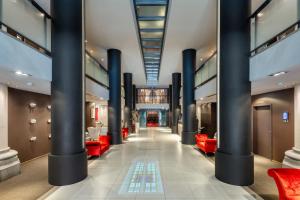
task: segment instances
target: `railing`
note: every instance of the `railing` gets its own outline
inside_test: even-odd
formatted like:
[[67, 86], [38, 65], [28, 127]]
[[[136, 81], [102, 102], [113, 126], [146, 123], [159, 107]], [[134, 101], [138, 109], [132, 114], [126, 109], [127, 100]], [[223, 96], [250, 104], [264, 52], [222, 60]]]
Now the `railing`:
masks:
[[[34, 1], [30, 0], [0, 0], [0, 30], [4, 32], [44, 54], [51, 57], [51, 17], [38, 6]], [[86, 57], [85, 61], [86, 69], [86, 76], [95, 82], [107, 88], [109, 88], [108, 74], [106, 69], [94, 58], [86, 51]]]
[[146, 95], [138, 95], [137, 98], [137, 103], [150, 104], [159, 104], [168, 103], [168, 95], [156, 95], [152, 96]]
[[281, 0], [268, 0], [265, 4], [261, 5], [264, 7], [261, 8], [251, 16], [251, 57], [263, 51], [271, 46], [276, 43], [284, 39], [299, 30], [299, 19], [300, 15], [299, 10], [298, 0], [289, 0], [285, 1]]
[[[44, 50], [46, 54], [49, 54], [51, 47], [51, 20], [48, 15], [33, 5], [32, 1], [26, 0], [0, 0], [0, 16], [1, 26], [2, 30], [7, 32], [11, 34], [17, 34], [17, 38], [25, 42], [31, 46], [36, 47], [34, 46], [39, 46], [39, 50], [42, 49]], [[15, 32], [12, 30], [18, 30]]]
[[109, 88], [109, 79], [107, 70], [94, 58], [87, 52], [86, 53], [85, 63], [86, 67], [86, 76], [95, 82], [107, 88]]
[[216, 77], [217, 71], [217, 56], [215, 52], [209, 59], [205, 62], [196, 70], [195, 77], [195, 88], [197, 88], [203, 85], [211, 80]]

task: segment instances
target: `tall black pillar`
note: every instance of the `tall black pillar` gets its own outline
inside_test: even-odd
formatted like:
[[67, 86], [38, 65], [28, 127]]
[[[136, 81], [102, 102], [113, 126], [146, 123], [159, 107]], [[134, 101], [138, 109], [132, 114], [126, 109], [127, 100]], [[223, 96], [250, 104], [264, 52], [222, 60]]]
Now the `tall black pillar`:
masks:
[[133, 99], [132, 104], [132, 110], [135, 111], [136, 111], [136, 85], [133, 85], [132, 92], [133, 90], [132, 95], [132, 101]]
[[195, 80], [194, 76], [195, 76], [196, 54], [196, 50], [194, 49], [188, 49], [183, 51], [183, 110], [182, 108], [183, 116], [183, 121], [182, 142], [184, 144], [195, 144], [194, 135], [196, 132], [195, 128], [196, 112], [196, 105], [194, 95]]
[[48, 179], [50, 184], [58, 186], [72, 184], [83, 180], [87, 175], [87, 157], [84, 142], [84, 114], [85, 94], [84, 83], [85, 71], [83, 63], [84, 55], [84, 41], [82, 21], [83, 11], [82, 0], [73, 0], [71, 5], [69, 0], [52, 0], [52, 14], [53, 19], [52, 28], [52, 60], [53, 64], [52, 71], [52, 85], [51, 89], [52, 97], [52, 127], [51, 150], [48, 163], [49, 173]]
[[169, 107], [169, 128], [172, 128], [172, 85], [169, 85], [168, 93]]
[[178, 123], [181, 111], [180, 106], [180, 98], [181, 80], [181, 73], [173, 73], [172, 76], [172, 133], [178, 133]]
[[131, 131], [132, 125], [132, 115], [133, 95], [132, 96], [133, 90], [132, 92], [133, 87], [132, 82], [132, 73], [124, 73], [123, 76], [124, 86], [125, 96], [125, 100], [124, 117], [124, 122], [127, 126], [129, 128], [129, 132], [133, 132]]
[[109, 96], [108, 117], [108, 132], [109, 134], [112, 138], [112, 144], [122, 144], [121, 129], [121, 51], [116, 49], [109, 49], [108, 52], [108, 63], [109, 85], [110, 89], [109, 92]]
[[218, 95], [218, 118], [219, 122], [218, 131], [218, 148], [216, 154], [216, 161], [215, 174], [218, 179], [222, 181], [230, 184], [243, 186], [252, 184], [254, 177], [254, 169], [252, 149], [252, 140], [250, 128], [251, 117], [251, 86], [249, 80], [249, 62], [250, 40], [250, 26], [249, 19], [251, 4], [251, 0], [219, 0], [219, 48], [218, 50], [219, 54]]

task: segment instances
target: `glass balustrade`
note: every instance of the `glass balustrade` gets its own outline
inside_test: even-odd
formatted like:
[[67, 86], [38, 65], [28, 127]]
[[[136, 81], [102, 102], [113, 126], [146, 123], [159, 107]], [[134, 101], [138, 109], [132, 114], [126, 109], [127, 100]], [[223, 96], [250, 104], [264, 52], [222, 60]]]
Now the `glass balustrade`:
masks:
[[50, 51], [51, 47], [51, 20], [43, 13], [39, 11], [36, 7], [32, 5], [31, 1], [25, 0], [0, 0], [0, 20], [3, 26], [5, 26], [8, 31], [16, 31], [18, 35], [17, 38], [22, 40], [28, 44], [32, 46], [38, 45], [46, 50]]
[[105, 86], [105, 87], [109, 87], [109, 79], [107, 71], [96, 61], [93, 57], [86, 53], [85, 66], [86, 64], [86, 75], [93, 80]]
[[[259, 12], [254, 15], [251, 20], [251, 50], [253, 51], [258, 48], [258, 51], [255, 51], [253, 55], [260, 52], [265, 49], [272, 44], [282, 39], [291, 33], [298, 29], [297, 21], [298, 23], [300, 14], [299, 16], [300, 1], [296, 0], [272, 0]], [[252, 13], [255, 13], [254, 9]], [[256, 1], [252, 1], [253, 3]]]
[[217, 56], [215, 53], [211, 58], [206, 61], [196, 72], [195, 77], [195, 87], [198, 87], [202, 85], [211, 79], [216, 76], [217, 72]]

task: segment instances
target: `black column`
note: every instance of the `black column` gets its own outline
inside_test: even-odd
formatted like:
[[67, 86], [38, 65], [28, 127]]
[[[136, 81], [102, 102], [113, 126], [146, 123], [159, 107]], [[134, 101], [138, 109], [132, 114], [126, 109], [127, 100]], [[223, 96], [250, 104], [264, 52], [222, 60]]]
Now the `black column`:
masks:
[[219, 34], [219, 59], [220, 59], [218, 83], [218, 93], [219, 105], [218, 114], [219, 124], [218, 131], [219, 135], [218, 148], [216, 155], [216, 165], [215, 169], [216, 177], [222, 181], [230, 184], [243, 186], [253, 184], [254, 174], [252, 147], [252, 140], [250, 128], [251, 122], [251, 86], [249, 80], [249, 62], [250, 40], [250, 26], [249, 19], [251, 4], [251, 0], [219, 0], [220, 5], [219, 16], [220, 21]]
[[172, 85], [169, 85], [168, 94], [169, 108], [169, 127], [172, 128]]
[[173, 73], [172, 76], [172, 133], [178, 133], [178, 122], [180, 115], [181, 111], [180, 106], [180, 98], [181, 80], [181, 73]]
[[127, 124], [128, 129], [129, 127], [129, 132], [133, 132], [131, 131], [132, 125], [132, 109], [133, 101], [132, 99], [133, 95], [132, 95], [133, 93], [132, 88], [133, 90], [132, 79], [132, 73], [124, 73], [123, 76], [124, 86], [125, 96], [125, 100], [124, 117], [124, 123]]
[[132, 95], [132, 101], [133, 99], [132, 106], [132, 110], [135, 111], [136, 111], [136, 85], [133, 85], [132, 92], [133, 90]]
[[196, 54], [196, 50], [194, 49], [188, 49], [183, 51], [183, 110], [182, 108], [183, 116], [183, 121], [182, 142], [184, 144], [194, 144], [195, 142], [194, 135], [196, 131], [195, 129], [196, 111], [196, 105], [194, 95], [195, 80], [194, 76], [195, 76]]
[[83, 64], [83, 59], [84, 42], [82, 22], [82, 0], [73, 0], [71, 5], [69, 0], [53, 0], [51, 9], [53, 18], [52, 29], [52, 84], [51, 88], [52, 100], [52, 126], [51, 151], [49, 155], [49, 164], [48, 162], [49, 174], [48, 178], [50, 184], [58, 186], [72, 184], [83, 180], [87, 175], [87, 156], [85, 151], [84, 138], [84, 106], [85, 96], [84, 82], [85, 72]]
[[109, 96], [108, 117], [108, 132], [110, 136], [111, 134], [112, 140], [112, 144], [122, 144], [121, 129], [121, 51], [116, 49], [109, 49], [108, 52], [108, 63], [109, 85], [110, 89], [109, 92]]

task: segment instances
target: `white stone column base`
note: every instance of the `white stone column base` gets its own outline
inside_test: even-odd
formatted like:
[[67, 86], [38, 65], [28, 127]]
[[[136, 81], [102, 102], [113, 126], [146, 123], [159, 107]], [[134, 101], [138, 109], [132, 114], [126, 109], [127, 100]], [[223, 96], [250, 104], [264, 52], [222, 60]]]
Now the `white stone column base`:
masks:
[[285, 157], [283, 161], [283, 167], [292, 168], [296, 168], [300, 169], [300, 150], [295, 148], [295, 146], [293, 149], [285, 152]]
[[0, 150], [0, 182], [5, 180], [16, 175], [20, 174], [20, 162], [18, 156], [18, 152], [9, 148], [7, 148], [3, 150]]

